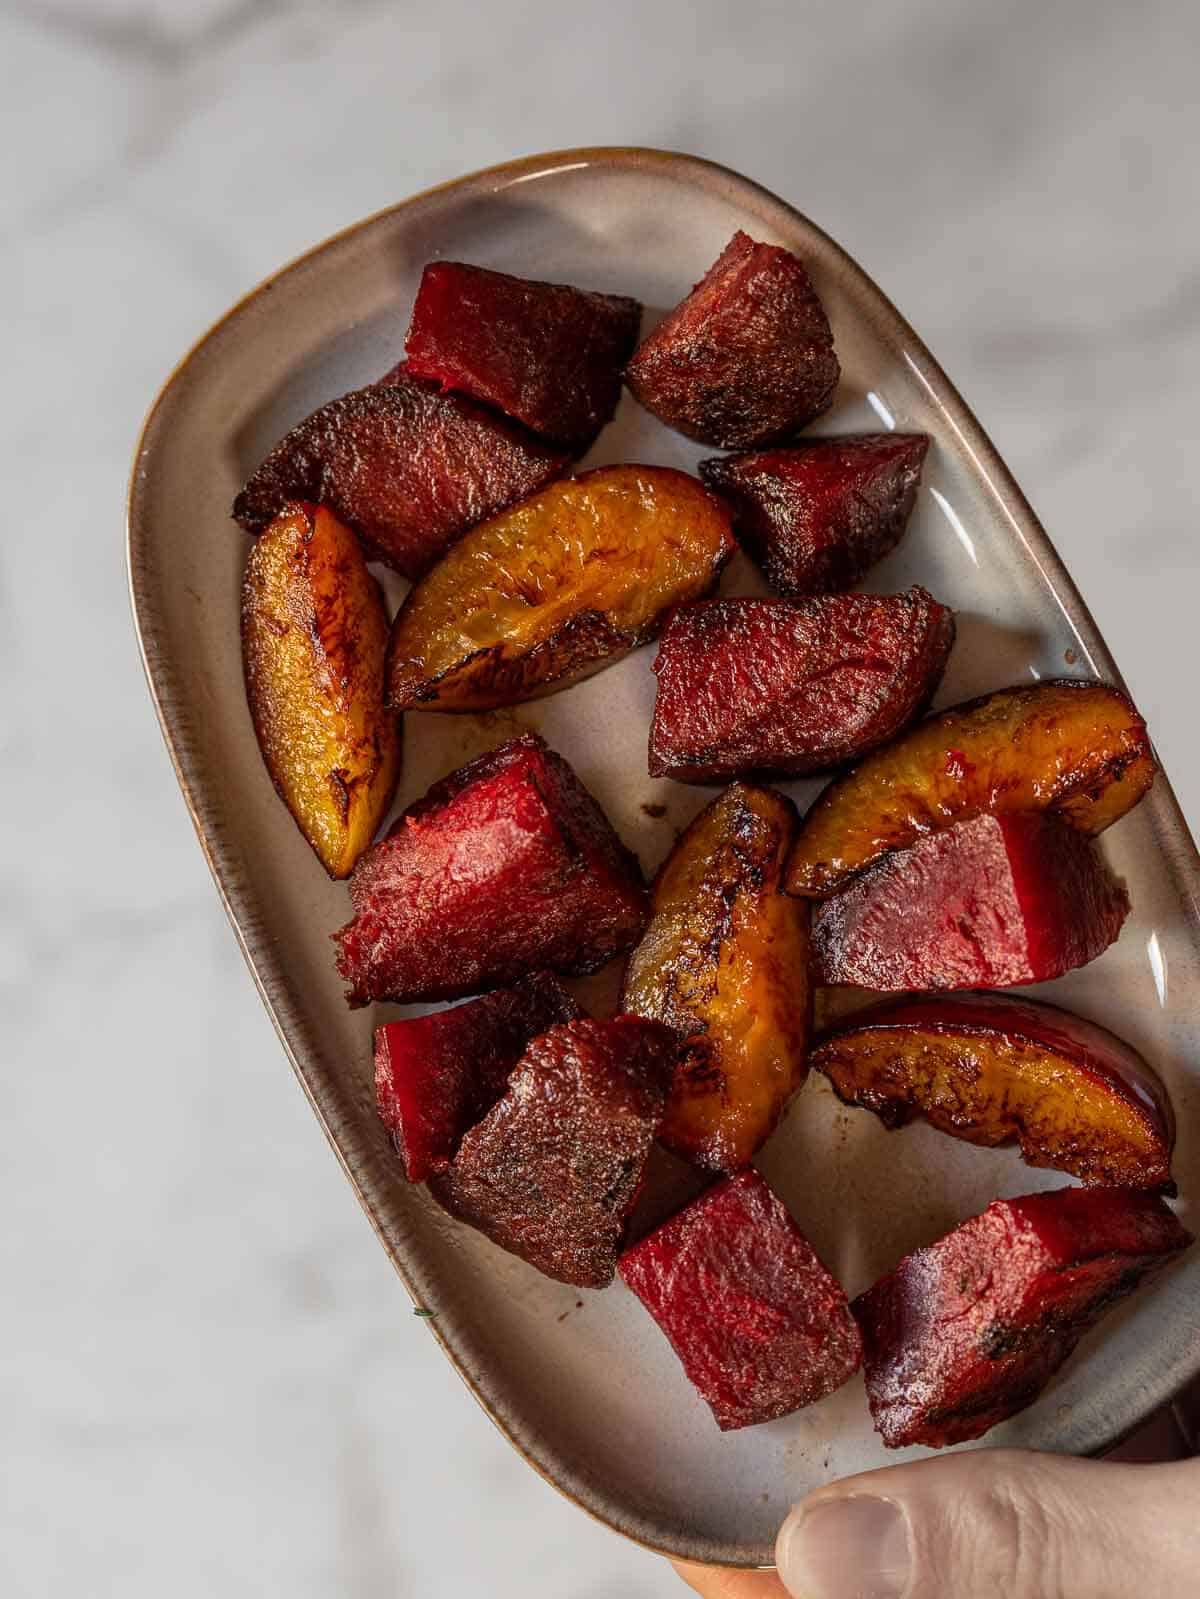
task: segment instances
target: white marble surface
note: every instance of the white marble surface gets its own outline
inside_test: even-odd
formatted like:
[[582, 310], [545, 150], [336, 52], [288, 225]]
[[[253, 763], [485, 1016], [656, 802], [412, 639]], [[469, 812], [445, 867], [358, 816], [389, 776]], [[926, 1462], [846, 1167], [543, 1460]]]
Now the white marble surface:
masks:
[[583, 143], [645, 143], [706, 153], [754, 175], [798, 204], [857, 255], [918, 327], [991, 431], [1072, 567], [1148, 718], [1194, 827], [1200, 820], [1192, 635], [1200, 574], [1194, 480], [1200, 293], [1196, 73], [1200, 12], [1187, 0], [1130, 7], [1095, 0], [985, 8], [968, 0], [843, 6], [614, 1], [597, 7], [291, 3], [286, 0], [22, 0], [0, 7], [4, 360], [2, 443], [10, 523], [0, 549], [6, 774], [2, 802], [5, 1118], [0, 1245], [0, 1592], [9, 1595], [465, 1597], [665, 1599], [681, 1590], [663, 1564], [592, 1525], [519, 1464], [460, 1386], [409, 1307], [289, 1074], [224, 922], [159, 741], [131, 638], [120, 544], [124, 479], [140, 416], [175, 357], [234, 297], [310, 242], [416, 188], [516, 153]]

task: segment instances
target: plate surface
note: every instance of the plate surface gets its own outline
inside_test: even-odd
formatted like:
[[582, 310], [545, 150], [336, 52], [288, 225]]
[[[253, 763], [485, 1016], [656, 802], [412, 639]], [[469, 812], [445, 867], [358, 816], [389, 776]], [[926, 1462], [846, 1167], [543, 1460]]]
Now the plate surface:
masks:
[[[648, 326], [683, 295], [739, 226], [806, 259], [831, 318], [844, 376], [834, 408], [813, 431], [922, 430], [934, 439], [909, 535], [863, 586], [887, 593], [919, 580], [959, 613], [959, 635], [937, 705], [1041, 676], [1118, 675], [1089, 615], [1013, 479], [936, 363], [872, 282], [834, 243], [784, 202], [729, 171], [691, 157], [620, 149], [564, 152], [516, 161], [418, 196], [326, 242], [248, 296], [182, 361], [151, 410], [135, 460], [129, 511], [129, 558], [135, 616], [152, 694], [197, 831], [241, 946], [292, 1063], [369, 1218], [444, 1350], [517, 1450], [581, 1506], [640, 1543], [686, 1558], [741, 1565], [769, 1564], [777, 1522], [797, 1496], [831, 1478], [926, 1452], [884, 1452], [871, 1429], [860, 1379], [795, 1417], [722, 1437], [654, 1325], [622, 1285], [590, 1295], [551, 1282], [454, 1222], [405, 1181], [373, 1110], [371, 1029], [398, 1008], [346, 1009], [327, 936], [349, 916], [347, 888], [328, 881], [275, 796], [258, 753], [243, 695], [237, 601], [247, 542], [228, 517], [233, 494], [276, 438], [321, 402], [376, 378], [398, 359], [421, 265], [439, 255], [641, 298]], [[917, 1126], [889, 1135], [869, 1113], [840, 1108], [822, 1078], [808, 1083], [758, 1163], [851, 1294], [991, 1199], [1062, 1183], [1022, 1166], [1014, 1152], [977, 1150]], [[1200, 1187], [1196, 1108], [1200, 1076], [1200, 861], [1165, 777], [1146, 802], [1104, 836], [1108, 858], [1131, 887], [1134, 911], [1117, 944], [1087, 969], [1037, 991], [1113, 1027], [1156, 1062], [1178, 1110], [1181, 1214]], [[713, 790], [686, 788], [646, 776], [652, 647], [556, 698], [485, 717], [408, 716], [401, 808], [450, 768], [528, 726], [570, 759], [650, 873]], [[1134, 1425], [1199, 1368], [1200, 1250], [1107, 1321], [1034, 1407], [990, 1434], [987, 1443], [1094, 1453]], [[587, 463], [637, 459], [690, 468], [705, 452], [657, 424], [627, 396]], [[722, 592], [762, 592], [740, 555], [725, 576]], [[576, 987], [597, 1004], [615, 986], [612, 972]], [[803, 807], [820, 784], [786, 785]], [[384, 575], [393, 603], [405, 585]]]

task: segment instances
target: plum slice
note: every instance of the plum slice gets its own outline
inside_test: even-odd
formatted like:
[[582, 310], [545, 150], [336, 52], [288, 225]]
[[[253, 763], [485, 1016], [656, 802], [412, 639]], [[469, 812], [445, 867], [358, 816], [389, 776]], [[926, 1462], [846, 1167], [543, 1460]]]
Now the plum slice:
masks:
[[405, 344], [410, 372], [494, 406], [536, 432], [582, 452], [614, 414], [620, 395], [623, 369], [637, 342], [642, 306], [633, 298], [581, 290], [569, 285], [526, 279], [460, 262], [438, 261], [424, 267]]
[[278, 517], [251, 548], [243, 577], [241, 611], [242, 654], [247, 700], [263, 759], [280, 796], [331, 877], [344, 879], [370, 844], [391, 805], [401, 766], [401, 726], [382, 701], [389, 624], [381, 589], [368, 571], [355, 536], [325, 508], [297, 503]]
[[851, 1306], [862, 1330], [867, 1394], [875, 1425], [889, 1449], [916, 1444], [939, 1447], [974, 1439], [1033, 1402], [1088, 1329], [1112, 1306], [1191, 1243], [1192, 1237], [1157, 1195], [1119, 1189], [1067, 1189], [996, 1202], [931, 1246], [916, 1250]]
[[674, 1044], [668, 1029], [639, 1018], [620, 1016], [606, 1022], [584, 1019], [553, 1027], [530, 1044], [510, 1077], [506, 1091], [486, 1117], [465, 1135], [447, 1172], [430, 1180], [430, 1191], [447, 1210], [550, 1277], [581, 1287], [602, 1288], [612, 1281], [626, 1222], [662, 1115]]
[[532, 1039], [554, 1025], [582, 1017], [581, 1009], [551, 973], [538, 973], [509, 989], [499, 990], [448, 1010], [386, 1023], [375, 1031], [375, 1083], [380, 1118], [391, 1133], [409, 1181], [419, 1182], [448, 1166], [465, 1132], [483, 1118], [504, 1092], [510, 1074]]
[[773, 790], [734, 783], [690, 824], [657, 876], [652, 893], [652, 918], [625, 971], [622, 1007], [670, 1026], [682, 1044], [660, 1139], [668, 1148], [701, 1166], [730, 1172], [747, 1163], [776, 1125], [790, 1097], [804, 1082], [809, 1028], [809, 920], [806, 907], [782, 893], [782, 872], [796, 827], [796, 812], [789, 799]]
[[909, 723], [930, 698], [943, 673], [955, 634], [953, 614], [918, 586], [898, 595], [839, 595], [798, 602], [744, 598], [725, 599], [679, 608], [666, 627], [655, 664], [657, 692], [649, 749], [649, 773], [686, 782], [711, 782], [751, 773], [808, 774], [842, 764], [885, 742]]
[[259, 533], [290, 501], [322, 501], [362, 539], [368, 553], [413, 580], [426, 571], [456, 537], [468, 528], [539, 489], [567, 470], [570, 454], [463, 397], [441, 394], [436, 386], [415, 379], [401, 368], [389, 374], [385, 381], [348, 394], [320, 408], [290, 431], [272, 450], [234, 501], [233, 516], [248, 532]]
[[646, 917], [647, 897], [636, 858], [624, 847], [601, 810], [565, 760], [532, 733], [508, 741], [436, 783], [359, 862], [350, 884], [355, 918], [335, 935], [339, 970], [350, 986], [346, 997], [353, 1007], [384, 998], [402, 1002], [454, 998], [505, 985], [542, 968], [575, 975], [594, 971], [637, 941]]
[[1051, 980], [1098, 957], [1117, 937], [1129, 910], [1129, 899], [1090, 839], [1056, 818], [1039, 812], [975, 816], [881, 859], [815, 910], [813, 934], [817, 980], [825, 985], [851, 984], [879, 991], [1008, 987]]
[[964, 994], [886, 1001], [856, 1013], [817, 1040], [810, 1063], [826, 1074], [842, 1101], [868, 1107], [890, 1128], [921, 1115], [939, 1130], [972, 1143], [994, 1146], [1017, 1140], [1027, 1164], [1067, 1171], [1091, 1185], [1171, 1189], [1170, 1161], [1175, 1125], [1167, 1094], [1156, 1074], [1130, 1045], [1099, 1025], [1057, 1007], [1013, 996]]
[[735, 532], [777, 593], [794, 598], [852, 588], [870, 567], [889, 553], [903, 536], [912, 510], [929, 441], [924, 435], [886, 434], [815, 439], [787, 448], [703, 461], [698, 469], [704, 482], [725, 496], [735, 508]]
[[1157, 767], [1143, 719], [1121, 690], [1098, 681], [1054, 680], [1003, 690], [939, 713], [917, 724], [825, 788], [806, 816], [789, 868], [788, 891], [821, 898], [839, 890], [853, 875], [893, 849], [907, 848], [921, 836], [982, 813], [1053, 812], [1085, 835], [1097, 835], [1136, 805], [1152, 784]]
[[862, 1339], [840, 1284], [824, 1266], [783, 1204], [756, 1171], [748, 1168], [716, 1184], [624, 1254], [619, 1263], [620, 1274], [660, 1326], [722, 1431], [766, 1422], [798, 1410], [842, 1386], [861, 1365]]
[[601, 669], [655, 636], [672, 606], [707, 595], [735, 548], [726, 506], [693, 478], [674, 469], [626, 465], [600, 468], [551, 486], [469, 532], [409, 594], [394, 621], [388, 653], [388, 697], [393, 708], [457, 712], [489, 709], [553, 693]]
[[828, 318], [802, 261], [785, 249], [755, 241], [739, 230], [693, 291], [641, 342], [626, 370], [626, 382], [640, 403], [670, 427], [702, 443], [726, 449], [747, 449], [787, 438], [830, 407], [840, 373]]

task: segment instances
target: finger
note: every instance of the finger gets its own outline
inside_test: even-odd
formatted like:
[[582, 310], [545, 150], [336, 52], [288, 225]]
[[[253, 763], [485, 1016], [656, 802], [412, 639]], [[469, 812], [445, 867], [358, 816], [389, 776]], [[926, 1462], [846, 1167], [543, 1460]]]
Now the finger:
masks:
[[897, 1466], [843, 1481], [804, 1500], [785, 1520], [777, 1546], [778, 1569], [788, 1591], [802, 1599], [1057, 1599], [1146, 1599], [1195, 1593], [1200, 1562], [1200, 1464], [1122, 1465], [1022, 1452], [982, 1450]]
[[673, 1568], [686, 1584], [705, 1599], [788, 1599], [788, 1592], [773, 1572], [739, 1571], [672, 1561]]

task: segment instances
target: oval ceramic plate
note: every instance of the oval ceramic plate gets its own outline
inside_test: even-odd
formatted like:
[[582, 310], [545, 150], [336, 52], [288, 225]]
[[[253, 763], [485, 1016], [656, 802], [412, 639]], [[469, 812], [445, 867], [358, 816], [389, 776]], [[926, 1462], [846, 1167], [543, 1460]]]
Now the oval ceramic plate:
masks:
[[[400, 204], [323, 244], [244, 299], [181, 363], [153, 407], [137, 452], [130, 499], [129, 554], [135, 612], [152, 693], [198, 834], [238, 938], [291, 1061], [366, 1211], [433, 1333], [494, 1420], [528, 1461], [584, 1508], [646, 1546], [699, 1561], [768, 1564], [778, 1520], [795, 1497], [828, 1479], [892, 1461], [874, 1437], [860, 1379], [808, 1410], [766, 1426], [720, 1435], [654, 1324], [623, 1286], [584, 1294], [548, 1280], [441, 1213], [422, 1190], [408, 1187], [373, 1110], [371, 1036], [387, 1008], [347, 1010], [328, 937], [349, 916], [347, 889], [327, 880], [273, 792], [256, 746], [243, 694], [237, 600], [247, 541], [228, 516], [233, 494], [270, 445], [317, 404], [377, 378], [398, 359], [422, 263], [438, 255], [641, 298], [650, 324], [701, 276], [737, 227], [803, 256], [830, 313], [844, 376], [834, 409], [814, 432], [896, 428], [928, 432], [934, 441], [911, 529], [899, 549], [870, 574], [870, 589], [893, 592], [919, 580], [959, 613], [959, 635], [938, 704], [1041, 676], [1117, 674], [1101, 638], [1027, 503], [945, 375], [874, 284], [830, 239], [784, 202], [729, 171], [689, 157], [618, 148], [536, 156], [462, 179]], [[759, 1163], [850, 1293], [991, 1200], [1062, 1181], [1023, 1167], [1014, 1153], [974, 1149], [918, 1126], [889, 1135], [869, 1113], [841, 1109], [822, 1080], [810, 1080]], [[1090, 967], [1050, 986], [1051, 996], [1114, 1028], [1157, 1062], [1179, 1110], [1178, 1180], [1185, 1199], [1200, 1189], [1200, 1145], [1196, 1138], [1199, 861], [1165, 777], [1144, 804], [1104, 836], [1109, 859], [1130, 885], [1135, 909], [1118, 943]], [[646, 777], [653, 649], [645, 649], [563, 695], [491, 717], [408, 716], [401, 807], [443, 773], [522, 727], [536, 728], [571, 761], [650, 872], [711, 792]], [[1112, 1443], [1200, 1367], [1195, 1329], [1200, 1250], [1091, 1335], [1038, 1404], [991, 1434], [987, 1442], [1089, 1453]], [[627, 396], [588, 461], [641, 460], [690, 467], [703, 452], [660, 426]], [[740, 556], [725, 577], [724, 592], [756, 591], [755, 575]], [[818, 785], [790, 785], [803, 806]]]

